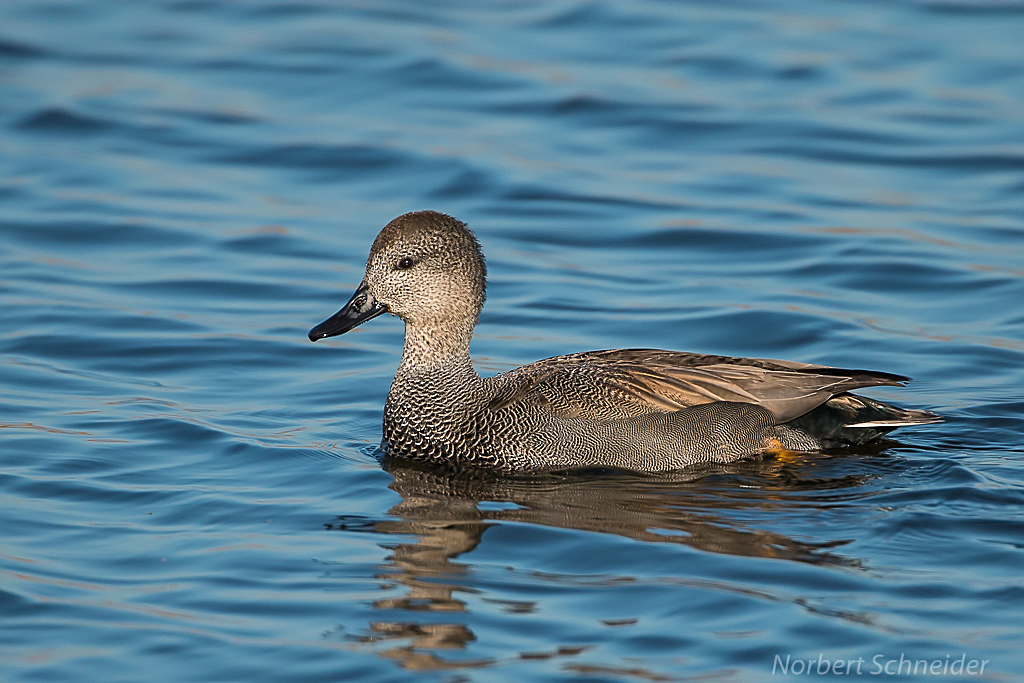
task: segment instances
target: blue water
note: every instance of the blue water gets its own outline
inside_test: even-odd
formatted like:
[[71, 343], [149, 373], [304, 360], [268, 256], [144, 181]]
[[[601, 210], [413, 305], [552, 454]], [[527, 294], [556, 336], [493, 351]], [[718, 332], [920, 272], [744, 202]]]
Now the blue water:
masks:
[[[3, 1], [0, 15], [0, 681], [616, 681], [821, 679], [857, 668], [866, 680], [933, 680], [897, 660], [977, 663], [962, 679], [1004, 681], [1024, 678], [1024, 3], [1015, 0], [634, 2], [194, 1]], [[774, 460], [675, 475], [488, 476], [411, 469], [378, 460], [381, 408], [401, 350], [401, 322], [386, 316], [342, 337], [310, 345], [305, 331], [340, 307], [359, 280], [371, 239], [396, 214], [428, 207], [456, 215], [476, 230], [488, 257], [491, 289], [472, 352], [484, 374], [564, 352], [638, 346], [798, 360], [910, 374], [913, 385], [864, 393], [945, 416], [945, 423], [898, 431], [885, 447]]]

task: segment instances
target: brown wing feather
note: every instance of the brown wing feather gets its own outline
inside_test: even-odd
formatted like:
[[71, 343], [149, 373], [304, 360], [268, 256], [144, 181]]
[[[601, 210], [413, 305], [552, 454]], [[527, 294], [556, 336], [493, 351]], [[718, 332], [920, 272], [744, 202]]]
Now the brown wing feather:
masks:
[[901, 385], [909, 378], [893, 374], [859, 370], [849, 370], [789, 361], [725, 357], [648, 349], [624, 349], [592, 352], [550, 358], [518, 369], [499, 378], [502, 389], [490, 405], [495, 411], [519, 401], [545, 405], [556, 414], [606, 416], [611, 414], [625, 416], [648, 412], [670, 412], [694, 405], [718, 401], [758, 403], [774, 414], [779, 423], [786, 422], [806, 413], [837, 394], [868, 386]]

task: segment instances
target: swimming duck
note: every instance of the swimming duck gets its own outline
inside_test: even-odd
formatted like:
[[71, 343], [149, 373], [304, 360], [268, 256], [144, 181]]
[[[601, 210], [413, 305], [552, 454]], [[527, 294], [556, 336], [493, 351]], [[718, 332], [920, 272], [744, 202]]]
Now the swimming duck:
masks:
[[594, 351], [548, 358], [493, 377], [479, 377], [470, 358], [470, 341], [485, 299], [486, 267], [479, 243], [464, 222], [435, 211], [405, 213], [384, 226], [372, 244], [362, 283], [340, 311], [308, 332], [311, 341], [341, 334], [385, 312], [405, 322], [404, 350], [384, 408], [382, 447], [391, 457], [518, 470], [606, 467], [650, 472], [676, 470], [702, 463], [722, 463], [783, 451], [808, 451], [875, 440], [897, 427], [938, 422], [936, 413], [899, 408], [849, 391], [871, 386], [902, 386], [910, 378], [883, 372], [843, 369], [789, 361], [709, 355], [651, 349], [625, 349]]

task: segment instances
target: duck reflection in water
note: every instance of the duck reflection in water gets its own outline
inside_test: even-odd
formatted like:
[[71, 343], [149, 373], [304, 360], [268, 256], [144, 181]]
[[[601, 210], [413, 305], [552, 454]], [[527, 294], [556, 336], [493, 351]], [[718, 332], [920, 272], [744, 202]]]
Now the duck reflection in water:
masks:
[[[480, 594], [480, 589], [470, 585], [468, 566], [453, 560], [476, 549], [488, 527], [507, 522], [611, 534], [647, 542], [683, 544], [702, 551], [748, 557], [768, 558], [855, 569], [860, 567], [859, 560], [835, 553], [833, 549], [851, 541], [800, 541], [769, 530], [753, 528], [739, 521], [753, 511], [760, 517], [774, 508], [792, 507], [794, 495], [812, 494], [818, 503], [825, 504], [864, 495], [855, 491], [871, 477], [861, 474], [818, 479], [802, 476], [802, 463], [777, 460], [750, 461], [659, 475], [609, 471], [507, 475], [477, 468], [445, 469], [386, 459], [383, 466], [394, 478], [390, 486], [403, 500], [388, 511], [392, 518], [375, 520], [356, 516], [340, 516], [327, 525], [329, 529], [415, 537], [386, 546], [392, 550], [387, 569], [376, 576], [388, 593], [404, 585], [405, 595], [374, 600], [375, 609], [453, 613], [470, 611], [459, 595]], [[369, 631], [355, 640], [374, 645], [395, 644], [377, 653], [413, 670], [479, 667], [496, 663], [487, 659], [466, 660], [443, 658], [436, 651], [465, 649], [477, 636], [463, 623], [425, 620], [371, 622]], [[511, 612], [534, 612], [534, 602], [481, 598]], [[587, 649], [566, 645], [546, 656], [571, 656]], [[524, 658], [538, 657], [538, 653], [520, 653]]]

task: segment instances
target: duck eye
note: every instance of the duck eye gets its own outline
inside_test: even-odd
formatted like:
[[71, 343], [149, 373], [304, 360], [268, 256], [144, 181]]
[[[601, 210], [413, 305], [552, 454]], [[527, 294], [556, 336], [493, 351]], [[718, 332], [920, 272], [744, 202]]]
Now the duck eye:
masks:
[[397, 263], [396, 268], [399, 270], [407, 270], [411, 268], [414, 264], [414, 260], [410, 257], [404, 257]]

